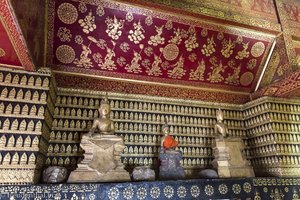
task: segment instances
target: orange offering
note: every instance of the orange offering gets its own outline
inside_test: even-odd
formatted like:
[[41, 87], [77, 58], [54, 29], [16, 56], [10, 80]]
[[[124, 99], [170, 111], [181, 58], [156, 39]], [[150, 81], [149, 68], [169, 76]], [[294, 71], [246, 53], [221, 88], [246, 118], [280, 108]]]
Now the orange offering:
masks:
[[166, 149], [175, 147], [179, 144], [178, 143], [172, 136], [169, 135], [164, 138], [163, 147]]

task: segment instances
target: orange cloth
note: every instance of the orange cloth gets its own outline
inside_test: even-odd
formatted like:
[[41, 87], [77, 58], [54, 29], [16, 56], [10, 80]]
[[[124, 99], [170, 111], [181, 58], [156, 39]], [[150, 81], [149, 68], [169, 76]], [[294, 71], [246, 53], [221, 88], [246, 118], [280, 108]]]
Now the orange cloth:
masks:
[[178, 143], [172, 136], [169, 135], [164, 138], [163, 147], [166, 149], [175, 147], [179, 144]]

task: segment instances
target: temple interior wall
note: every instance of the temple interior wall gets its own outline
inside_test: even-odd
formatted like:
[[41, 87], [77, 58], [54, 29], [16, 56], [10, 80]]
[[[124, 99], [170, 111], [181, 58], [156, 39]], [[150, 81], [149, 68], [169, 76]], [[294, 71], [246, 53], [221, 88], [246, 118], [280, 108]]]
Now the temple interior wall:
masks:
[[[115, 122], [116, 134], [124, 137], [126, 147], [121, 158], [129, 170], [138, 165], [149, 165], [157, 169], [157, 158], [161, 135], [161, 127], [167, 117], [171, 132], [179, 143], [178, 147], [183, 153], [182, 163], [188, 178], [194, 178], [201, 169], [210, 168], [213, 157], [212, 146], [214, 139], [214, 125], [216, 121], [215, 112], [220, 107], [224, 113], [224, 122], [228, 127], [230, 137], [242, 137], [246, 147], [244, 153], [251, 162], [257, 176], [267, 176], [294, 177], [300, 175], [299, 165], [300, 159], [299, 155], [300, 127], [299, 119], [300, 107], [300, 102], [284, 99], [279, 99], [266, 97], [252, 101], [242, 105], [228, 104], [169, 98], [127, 94], [113, 93], [108, 91], [108, 96], [112, 108], [111, 119]], [[0, 77], [0, 180], [1, 184], [30, 183], [37, 183], [43, 167], [54, 165], [64, 166], [70, 170], [75, 169], [77, 164], [82, 158], [82, 151], [79, 145], [82, 134], [87, 132], [91, 126], [94, 118], [99, 117], [98, 108], [104, 95], [104, 91], [95, 91], [61, 88], [57, 88], [55, 82], [48, 70], [32, 73], [13, 70], [1, 70]]]

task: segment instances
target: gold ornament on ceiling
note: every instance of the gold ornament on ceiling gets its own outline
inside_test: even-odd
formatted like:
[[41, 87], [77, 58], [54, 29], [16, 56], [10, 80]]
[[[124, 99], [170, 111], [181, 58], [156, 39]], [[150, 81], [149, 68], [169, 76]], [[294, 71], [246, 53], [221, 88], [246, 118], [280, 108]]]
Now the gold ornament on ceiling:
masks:
[[252, 47], [251, 49], [251, 53], [253, 57], [259, 57], [264, 53], [265, 47], [264, 43], [260, 42], [256, 42]]
[[170, 61], [174, 60], [178, 57], [179, 53], [179, 49], [177, 45], [173, 44], [169, 44], [165, 46], [163, 50], [163, 55], [165, 59]]
[[4, 57], [6, 54], [7, 53], [3, 50], [5, 49], [0, 48], [0, 57]]
[[67, 45], [62, 45], [58, 47], [56, 51], [56, 57], [61, 63], [68, 64], [72, 62], [75, 58], [75, 52], [73, 48]]
[[248, 86], [253, 81], [254, 77], [253, 73], [251, 72], [245, 72], [245, 73], [241, 75], [240, 81], [241, 85], [246, 86]]
[[57, 12], [58, 16], [58, 17], [63, 23], [68, 24], [72, 24], [76, 21], [78, 17], [78, 13], [76, 7], [69, 3], [62, 3], [58, 8]]

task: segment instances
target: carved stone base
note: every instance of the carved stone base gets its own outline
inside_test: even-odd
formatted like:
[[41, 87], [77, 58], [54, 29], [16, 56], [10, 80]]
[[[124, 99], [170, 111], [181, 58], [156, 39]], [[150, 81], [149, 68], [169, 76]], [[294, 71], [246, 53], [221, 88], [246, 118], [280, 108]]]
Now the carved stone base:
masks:
[[76, 170], [75, 171], [71, 173], [69, 177], [68, 182], [74, 182], [72, 183], [81, 182], [123, 182], [130, 181], [130, 177], [129, 173], [125, 170], [115, 170], [108, 172], [105, 174], [100, 174], [96, 171], [92, 171], [90, 170], [86, 171]]
[[130, 176], [128, 172], [124, 168], [124, 166], [120, 159], [120, 155], [125, 147], [124, 143], [123, 138], [113, 135], [104, 135], [91, 138], [84, 135], [81, 142], [80, 146], [85, 150], [84, 158], [79, 165], [78, 163], [78, 168], [70, 174], [68, 182], [113, 182], [130, 181]]
[[243, 177], [255, 177], [254, 172], [252, 167], [250, 163], [245, 157], [242, 153], [242, 151], [244, 147], [243, 141], [239, 138], [234, 138], [218, 139], [218, 137], [215, 141], [214, 147], [213, 147], [215, 159], [212, 162], [213, 167], [217, 170], [220, 178]]

